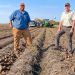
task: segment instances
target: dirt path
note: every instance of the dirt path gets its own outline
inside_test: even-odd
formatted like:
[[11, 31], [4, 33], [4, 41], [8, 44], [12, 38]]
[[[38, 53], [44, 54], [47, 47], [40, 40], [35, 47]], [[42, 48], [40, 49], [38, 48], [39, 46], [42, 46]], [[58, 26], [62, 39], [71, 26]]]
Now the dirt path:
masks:
[[[70, 57], [67, 53], [67, 49], [66, 49], [67, 47], [66, 43], [67, 45], [67, 41], [65, 40], [68, 40], [64, 38], [66, 37], [65, 34], [61, 37], [60, 47], [61, 46], [60, 50], [53, 50], [54, 45], [55, 46], [54, 42], [55, 44], [55, 36], [57, 29], [54, 28], [54, 30], [49, 28], [46, 28], [46, 34], [43, 48], [42, 49], [42, 55], [39, 63], [41, 68], [40, 73], [39, 75], [75, 75], [75, 53], [74, 51], [73, 56]], [[74, 42], [74, 40], [72, 41]], [[74, 45], [74, 43], [72, 44]], [[65, 42], [62, 42], [63, 41]]]

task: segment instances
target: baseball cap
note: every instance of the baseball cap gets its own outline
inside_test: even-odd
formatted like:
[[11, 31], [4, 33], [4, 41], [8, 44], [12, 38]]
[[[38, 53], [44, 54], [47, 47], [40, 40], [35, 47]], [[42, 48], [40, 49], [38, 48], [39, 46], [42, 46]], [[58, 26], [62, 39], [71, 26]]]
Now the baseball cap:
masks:
[[70, 3], [66, 3], [65, 6], [70, 6]]
[[25, 4], [24, 3], [20, 3], [20, 6], [25, 6]]

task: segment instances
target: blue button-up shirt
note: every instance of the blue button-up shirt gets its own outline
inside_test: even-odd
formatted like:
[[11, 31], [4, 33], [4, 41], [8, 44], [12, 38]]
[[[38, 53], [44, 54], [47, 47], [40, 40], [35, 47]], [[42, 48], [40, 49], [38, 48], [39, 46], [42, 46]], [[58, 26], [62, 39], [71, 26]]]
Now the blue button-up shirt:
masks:
[[11, 14], [9, 18], [13, 21], [12, 25], [14, 25], [12, 26], [18, 29], [26, 29], [27, 28], [27, 24], [31, 21], [29, 16], [28, 12], [24, 11], [24, 13], [23, 13], [19, 10], [14, 11], [12, 14]]

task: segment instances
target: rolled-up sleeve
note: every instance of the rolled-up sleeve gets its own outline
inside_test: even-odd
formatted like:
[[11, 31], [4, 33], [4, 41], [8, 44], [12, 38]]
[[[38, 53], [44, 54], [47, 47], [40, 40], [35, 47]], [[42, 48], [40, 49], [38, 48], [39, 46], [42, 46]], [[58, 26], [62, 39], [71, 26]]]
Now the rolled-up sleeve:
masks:
[[16, 12], [15, 10], [9, 17], [9, 19], [14, 20]]

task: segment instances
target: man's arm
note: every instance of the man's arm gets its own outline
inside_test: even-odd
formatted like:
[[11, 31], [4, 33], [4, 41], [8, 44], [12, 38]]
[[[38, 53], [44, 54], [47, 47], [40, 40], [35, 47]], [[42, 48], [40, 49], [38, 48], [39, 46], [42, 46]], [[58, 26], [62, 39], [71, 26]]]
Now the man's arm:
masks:
[[29, 27], [30, 22], [31, 22], [29, 14], [28, 15], [28, 22], [27, 27]]
[[62, 23], [62, 21], [60, 21], [59, 25], [59, 29], [61, 29]]
[[10, 26], [11, 30], [13, 28], [12, 24], [12, 20], [10, 19], [9, 18]]
[[60, 32], [61, 31], [62, 21], [60, 21], [59, 26], [58, 32]]
[[61, 31], [61, 27], [63, 22], [63, 13], [62, 13], [59, 25], [58, 33], [59, 32]]
[[72, 27], [70, 31], [70, 34], [73, 34], [75, 22], [75, 19], [72, 24]]
[[29, 30], [29, 26], [30, 22], [28, 22], [27, 27], [28, 32]]
[[29, 27], [30, 22], [28, 22], [27, 27]]
[[74, 19], [72, 26], [73, 30], [74, 29], [75, 21]]
[[72, 22], [72, 27], [70, 31], [70, 34], [72, 34], [74, 30], [75, 20], [75, 11], [72, 17], [73, 23]]
[[14, 20], [17, 13], [17, 11], [15, 11], [9, 16], [10, 28], [13, 28], [12, 23], [13, 19]]

